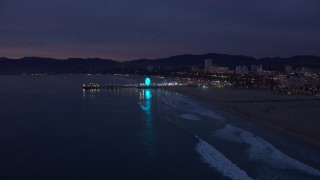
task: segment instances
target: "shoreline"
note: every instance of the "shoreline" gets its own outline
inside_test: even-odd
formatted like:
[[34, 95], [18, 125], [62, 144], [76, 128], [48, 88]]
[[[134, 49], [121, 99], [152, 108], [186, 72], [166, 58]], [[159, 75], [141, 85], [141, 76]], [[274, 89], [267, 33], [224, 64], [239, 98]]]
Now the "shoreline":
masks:
[[262, 125], [279, 131], [304, 142], [312, 145], [320, 149], [320, 120], [316, 119], [320, 117], [320, 100], [310, 96], [300, 95], [287, 95], [261, 89], [246, 89], [224, 88], [209, 88], [205, 89], [201, 88], [177, 88], [169, 90], [184, 95], [206, 104], [212, 105], [223, 111], [228, 112], [254, 122], [258, 123]]

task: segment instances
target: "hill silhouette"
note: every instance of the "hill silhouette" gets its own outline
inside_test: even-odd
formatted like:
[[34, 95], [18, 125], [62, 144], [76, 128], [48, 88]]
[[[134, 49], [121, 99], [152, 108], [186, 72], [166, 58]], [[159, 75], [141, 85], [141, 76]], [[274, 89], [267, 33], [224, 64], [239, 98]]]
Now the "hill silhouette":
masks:
[[195, 66], [199, 67], [203, 67], [204, 59], [208, 58], [212, 59], [215, 65], [229, 67], [234, 70], [235, 66], [244, 65], [262, 65], [265, 69], [276, 70], [283, 70], [286, 65], [291, 65], [294, 67], [299, 67], [320, 68], [320, 57], [314, 56], [295, 56], [286, 58], [276, 57], [271, 58], [269, 57], [258, 59], [252, 57], [239, 55], [233, 55], [210, 53], [209, 54], [197, 55], [186, 54], [156, 59], [140, 59], [121, 62], [109, 59], [91, 58], [86, 59], [80, 58], [71, 58], [63, 60], [51, 58], [31, 57], [25, 57], [20, 59], [0, 58], [0, 74], [34, 74], [38, 73], [55, 74], [86, 74], [90, 73], [97, 74], [102, 74], [126, 72], [131, 72], [135, 70], [145, 70], [147, 66], [151, 65], [160, 69], [166, 70], [173, 70], [188, 69]]

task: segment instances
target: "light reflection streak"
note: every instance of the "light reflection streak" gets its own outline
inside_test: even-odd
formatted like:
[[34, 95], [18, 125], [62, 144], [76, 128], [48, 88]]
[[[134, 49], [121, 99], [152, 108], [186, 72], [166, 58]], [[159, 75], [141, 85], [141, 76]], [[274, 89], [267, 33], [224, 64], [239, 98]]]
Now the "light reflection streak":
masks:
[[145, 145], [147, 154], [148, 162], [152, 161], [152, 160], [154, 156], [155, 145], [154, 144], [154, 132], [152, 110], [152, 100], [151, 102], [152, 96], [151, 91], [148, 89], [144, 90], [139, 91], [139, 95], [140, 103], [139, 103], [141, 108], [145, 113], [145, 126], [143, 134], [143, 142]]

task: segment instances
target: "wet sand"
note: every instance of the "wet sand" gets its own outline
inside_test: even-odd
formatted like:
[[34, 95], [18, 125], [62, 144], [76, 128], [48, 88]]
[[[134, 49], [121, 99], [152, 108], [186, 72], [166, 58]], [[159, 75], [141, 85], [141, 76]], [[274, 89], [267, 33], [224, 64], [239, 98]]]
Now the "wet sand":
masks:
[[213, 105], [228, 112], [231, 112], [248, 119], [281, 131], [316, 146], [320, 147], [320, 100], [310, 96], [300, 95], [288, 95], [266, 90], [252, 89], [219, 88], [173, 88], [172, 91], [188, 96], [204, 103]]

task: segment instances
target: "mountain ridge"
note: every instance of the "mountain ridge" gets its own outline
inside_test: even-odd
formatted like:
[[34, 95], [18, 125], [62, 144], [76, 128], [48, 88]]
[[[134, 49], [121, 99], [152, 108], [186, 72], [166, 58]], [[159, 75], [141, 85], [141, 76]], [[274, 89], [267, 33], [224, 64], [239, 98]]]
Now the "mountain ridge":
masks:
[[241, 55], [233, 55], [213, 53], [211, 53], [197, 55], [189, 54], [176, 55], [164, 58], [150, 59], [138, 59], [125, 61], [121, 62], [110, 59], [94, 58], [77, 58], [59, 59], [44, 57], [26, 57], [15, 59], [0, 57], [0, 74], [19, 74], [42, 73], [54, 74], [75, 73], [103, 73], [132, 72], [136, 70], [144, 70], [151, 65], [162, 69], [173, 70], [189, 69], [192, 67], [203, 67], [204, 63], [204, 59], [209, 58], [213, 60], [213, 64], [219, 66], [224, 66], [233, 69], [237, 66], [242, 65], [250, 66], [251, 65], [262, 65], [264, 68], [272, 70], [283, 70], [286, 65], [297, 67], [320, 68], [320, 57], [309, 55], [301, 55], [284, 58], [282, 57], [266, 57], [257, 59], [253, 57]]

